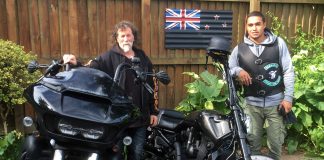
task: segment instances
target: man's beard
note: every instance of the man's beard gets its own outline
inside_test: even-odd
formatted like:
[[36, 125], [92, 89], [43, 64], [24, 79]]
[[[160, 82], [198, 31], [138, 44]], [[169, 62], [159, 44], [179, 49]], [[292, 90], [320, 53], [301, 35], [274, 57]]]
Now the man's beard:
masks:
[[128, 43], [121, 44], [119, 45], [121, 49], [122, 49], [124, 53], [129, 52], [132, 48], [133, 43], [131, 42], [126, 42]]

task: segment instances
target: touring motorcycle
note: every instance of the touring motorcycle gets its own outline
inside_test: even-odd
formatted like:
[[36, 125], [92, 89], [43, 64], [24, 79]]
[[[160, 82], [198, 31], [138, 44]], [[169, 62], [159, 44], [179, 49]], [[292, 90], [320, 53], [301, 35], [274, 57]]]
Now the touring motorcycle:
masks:
[[213, 110], [205, 110], [195, 111], [186, 116], [182, 113], [174, 110], [161, 109], [158, 116], [158, 126], [148, 129], [149, 135], [146, 142], [144, 155], [145, 159], [149, 159], [162, 160], [166, 159], [187, 160], [243, 160], [272, 160], [268, 157], [259, 155], [251, 155], [246, 136], [246, 130], [248, 126], [248, 117], [243, 113], [232, 77], [230, 76], [228, 62], [228, 56], [230, 53], [230, 43], [226, 38], [217, 36], [211, 39], [209, 46], [207, 49], [206, 62], [206, 66], [208, 61], [208, 57], [212, 58], [213, 62], [220, 62], [223, 66], [222, 70], [228, 86], [229, 92], [229, 97], [225, 104], [231, 111], [229, 114], [225, 115]]
[[153, 93], [153, 89], [146, 82], [147, 76], [154, 76], [163, 83], [167, 83], [171, 80], [165, 72], [152, 73], [144, 72], [140, 67], [140, 58], [133, 57], [132, 64], [124, 63], [119, 65], [113, 78], [101, 71], [86, 67], [80, 67], [69, 69], [61, 72], [62, 68], [70, 68], [69, 65], [64, 65], [58, 61], [54, 61], [49, 65], [38, 64], [35, 60], [28, 65], [28, 69], [31, 73], [38, 69], [42, 68], [46, 69], [44, 75], [36, 82], [26, 88], [24, 94], [29, 104], [31, 104], [36, 113], [35, 118], [25, 117], [23, 122], [26, 127], [34, 127], [35, 131], [30, 135], [26, 137], [21, 156], [21, 160], [55, 159], [53, 160], [72, 159], [87, 159], [89, 160], [114, 159], [120, 149], [117, 144], [121, 139], [126, 146], [132, 142], [130, 137], [124, 136], [123, 131], [139, 117], [140, 113], [139, 108], [133, 105], [131, 98], [127, 96], [124, 90], [120, 87], [119, 83], [122, 73], [125, 69], [131, 70], [135, 74], [136, 80], [139, 84], [144, 86], [149, 92]]

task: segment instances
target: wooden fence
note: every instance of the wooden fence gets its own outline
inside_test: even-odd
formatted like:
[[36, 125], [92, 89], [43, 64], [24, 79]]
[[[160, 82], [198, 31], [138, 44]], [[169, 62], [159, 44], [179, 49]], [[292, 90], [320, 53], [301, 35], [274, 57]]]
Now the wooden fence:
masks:
[[[157, 70], [163, 70], [167, 71], [173, 81], [167, 86], [159, 85], [159, 103], [161, 108], [173, 108], [186, 96], [184, 84], [192, 81], [191, 78], [181, 75], [185, 71], [192, 71], [198, 73], [204, 70], [205, 56], [205, 50], [173, 49], [164, 49], [164, 14], [165, 8], [187, 8], [217, 10], [233, 10], [232, 48], [243, 39], [245, 17], [250, 10], [259, 10], [265, 13], [269, 11], [279, 18], [284, 25], [284, 31], [287, 37], [291, 40], [295, 33], [297, 24], [302, 25], [304, 31], [309, 32], [314, 31], [315, 34], [323, 36], [324, 17], [324, 0], [287, 0], [283, 2], [279, 0], [189, 0], [0, 0], [0, 38], [13, 41], [25, 47], [25, 51], [31, 51], [38, 55], [39, 62], [44, 63], [50, 62], [51, 59], [58, 59], [65, 53], [72, 53], [78, 56], [81, 60], [86, 61], [109, 49], [112, 45], [110, 37], [114, 24], [122, 20], [128, 20], [133, 22], [139, 29], [142, 41], [141, 46], [146, 52], [153, 62]], [[16, 113], [16, 127], [22, 129], [20, 125], [21, 120], [24, 115], [33, 115], [33, 111], [27, 104], [26, 107], [17, 107]], [[209, 68], [211, 72], [216, 72], [210, 64]], [[269, 17], [267, 21], [268, 26], [272, 25]]]

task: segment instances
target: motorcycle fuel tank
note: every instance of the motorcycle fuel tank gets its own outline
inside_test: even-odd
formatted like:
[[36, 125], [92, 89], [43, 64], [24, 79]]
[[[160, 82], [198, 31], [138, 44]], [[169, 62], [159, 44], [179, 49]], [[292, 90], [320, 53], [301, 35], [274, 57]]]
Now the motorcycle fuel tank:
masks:
[[205, 110], [203, 111], [198, 111], [192, 114], [191, 115], [191, 119], [195, 119], [195, 120], [199, 125], [204, 133], [211, 138], [215, 142], [217, 142], [222, 139], [228, 136], [231, 132], [230, 122], [229, 121], [227, 117], [218, 113], [218, 112], [210, 110]]

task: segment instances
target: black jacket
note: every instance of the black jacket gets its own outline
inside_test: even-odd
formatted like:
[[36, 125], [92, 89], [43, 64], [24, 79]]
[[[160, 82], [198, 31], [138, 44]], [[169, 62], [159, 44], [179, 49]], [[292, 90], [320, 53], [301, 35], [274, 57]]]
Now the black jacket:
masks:
[[[154, 102], [153, 95], [148, 92], [144, 87], [134, 82], [134, 74], [130, 73], [126, 71], [122, 75], [120, 81], [120, 85], [133, 100], [134, 104], [139, 107], [142, 113], [143, 117], [132, 126], [133, 127], [148, 125], [150, 118], [149, 120], [151, 114], [158, 114], [154, 107]], [[96, 58], [91, 62], [90, 67], [98, 69], [106, 73], [113, 78], [118, 65], [124, 62], [131, 63], [131, 60], [125, 56], [120, 53], [122, 53], [119, 47], [116, 44], [112, 49]], [[135, 53], [135, 57], [141, 58], [140, 66], [143, 70], [148, 72], [152, 72], [153, 66], [149, 58], [145, 55], [144, 51], [133, 47]], [[153, 88], [153, 77], [147, 77], [147, 81], [149, 85]]]

